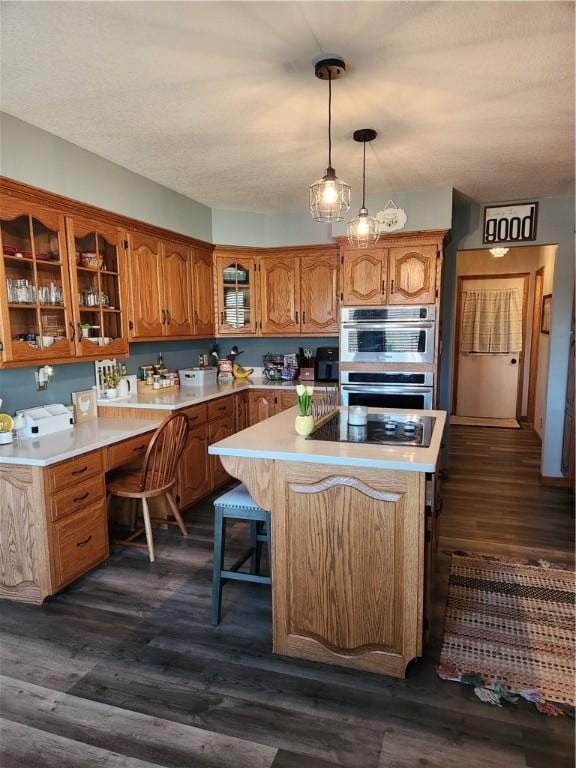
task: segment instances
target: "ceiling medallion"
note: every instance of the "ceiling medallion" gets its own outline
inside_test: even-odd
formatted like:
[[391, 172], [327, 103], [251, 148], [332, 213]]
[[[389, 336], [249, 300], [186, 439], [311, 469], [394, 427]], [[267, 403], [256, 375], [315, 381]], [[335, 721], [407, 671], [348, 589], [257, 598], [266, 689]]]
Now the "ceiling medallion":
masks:
[[389, 200], [381, 211], [378, 212], [375, 217], [378, 221], [380, 225], [380, 232], [391, 232], [400, 230], [404, 228], [407, 222], [407, 215], [405, 210], [399, 207], [391, 200]]
[[328, 166], [324, 176], [309, 187], [309, 204], [311, 215], [316, 221], [329, 223], [342, 221], [350, 208], [350, 186], [338, 178], [332, 165], [331, 113], [332, 93], [332, 80], [338, 79], [344, 75], [346, 68], [345, 63], [341, 58], [331, 57], [317, 62], [315, 66], [315, 74], [320, 79], [328, 81]]

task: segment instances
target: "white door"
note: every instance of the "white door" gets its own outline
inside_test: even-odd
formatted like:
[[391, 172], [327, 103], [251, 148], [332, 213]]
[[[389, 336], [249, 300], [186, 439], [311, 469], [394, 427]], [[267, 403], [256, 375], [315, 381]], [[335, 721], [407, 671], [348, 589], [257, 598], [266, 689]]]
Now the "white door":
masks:
[[[464, 353], [457, 349], [459, 357], [456, 409], [456, 415], [470, 417], [493, 418], [515, 418], [517, 414], [518, 384], [523, 358], [520, 349], [516, 352], [492, 354], [488, 353]], [[462, 281], [462, 291], [473, 290], [518, 289], [520, 296], [524, 297], [524, 277], [517, 278], [471, 279]]]

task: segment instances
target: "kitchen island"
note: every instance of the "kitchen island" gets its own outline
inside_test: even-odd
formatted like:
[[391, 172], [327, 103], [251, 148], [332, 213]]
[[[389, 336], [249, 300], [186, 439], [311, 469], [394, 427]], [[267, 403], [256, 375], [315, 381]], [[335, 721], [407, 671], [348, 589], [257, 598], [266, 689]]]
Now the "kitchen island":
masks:
[[[209, 452], [218, 456], [228, 473], [245, 483], [257, 504], [271, 512], [273, 635], [273, 649], [276, 653], [331, 663], [404, 678], [408, 662], [422, 654], [426, 597], [429, 593], [434, 550], [435, 478], [446, 414], [441, 411], [419, 411], [416, 415], [434, 418], [429, 447], [310, 440], [296, 435], [293, 426], [296, 409], [290, 409], [210, 446]], [[369, 409], [384, 415], [387, 409]]]

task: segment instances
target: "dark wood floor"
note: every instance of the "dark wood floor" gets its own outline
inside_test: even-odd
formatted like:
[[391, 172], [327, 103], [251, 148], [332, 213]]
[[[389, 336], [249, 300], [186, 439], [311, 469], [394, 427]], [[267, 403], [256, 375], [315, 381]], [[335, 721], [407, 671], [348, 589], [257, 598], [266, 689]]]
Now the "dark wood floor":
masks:
[[[183, 540], [176, 530], [157, 533], [158, 562], [149, 565], [143, 550], [118, 549], [107, 563], [40, 608], [6, 603], [1, 605], [2, 727], [0, 764], [5, 768], [152, 768], [159, 765], [175, 768], [413, 768], [418, 765], [439, 768], [567, 767], [573, 765], [570, 719], [547, 719], [525, 704], [500, 709], [479, 703], [469, 688], [437, 679], [434, 668], [439, 648], [450, 550], [564, 559], [571, 557], [573, 542], [572, 498], [566, 491], [541, 487], [538, 482], [539, 443], [530, 431], [452, 427], [449, 476], [445, 482], [433, 636], [425, 658], [412, 666], [405, 681], [271, 656], [269, 589], [258, 585], [232, 584], [225, 588], [223, 625], [213, 629], [209, 623], [212, 540], [210, 505], [189, 512], [190, 537]], [[235, 537], [240, 543], [243, 531], [236, 526]]]

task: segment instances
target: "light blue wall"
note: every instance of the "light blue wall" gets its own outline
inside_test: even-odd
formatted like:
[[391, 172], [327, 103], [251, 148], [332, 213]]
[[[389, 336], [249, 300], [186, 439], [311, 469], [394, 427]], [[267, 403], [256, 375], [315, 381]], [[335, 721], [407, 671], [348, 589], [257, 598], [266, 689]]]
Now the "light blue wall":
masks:
[[2, 175], [28, 184], [152, 224], [207, 241], [212, 241], [212, 221], [210, 208], [45, 131], [4, 113], [0, 113], [0, 170]]
[[[561, 476], [561, 454], [569, 347], [571, 310], [574, 291], [574, 268], [575, 258], [574, 241], [575, 221], [574, 196], [539, 198], [537, 240], [530, 244], [538, 245], [557, 244], [558, 249], [555, 263], [547, 397], [543, 443], [542, 474], [546, 476]], [[447, 248], [443, 286], [443, 336], [445, 340], [442, 361], [440, 394], [442, 407], [449, 411], [451, 399], [452, 342], [454, 335], [454, 314], [456, 287], [456, 253], [461, 250], [482, 248], [483, 205], [469, 203], [455, 206], [451, 242]], [[494, 201], [485, 204], [494, 205], [499, 203]]]
[[[59, 402], [69, 405], [72, 392], [91, 388], [95, 384], [94, 363], [55, 365], [55, 374], [46, 391], [35, 391], [34, 367], [0, 371], [0, 397], [3, 401], [1, 410], [12, 414], [19, 409]], [[148, 342], [130, 344], [130, 358], [117, 362], [125, 362], [129, 373], [137, 373], [140, 365], [157, 362], [159, 351], [163, 356], [163, 361], [172, 371], [198, 365], [198, 354], [209, 352], [215, 340], [208, 340]], [[295, 339], [255, 338], [216, 339], [221, 355], [227, 355], [233, 345], [238, 345], [243, 352], [237, 361], [245, 367], [262, 366], [262, 356], [267, 353], [285, 354], [298, 351], [298, 347], [338, 346], [338, 340], [329, 338], [299, 338]]]

